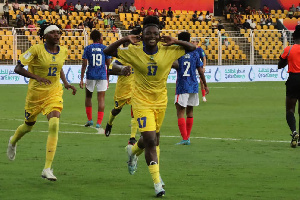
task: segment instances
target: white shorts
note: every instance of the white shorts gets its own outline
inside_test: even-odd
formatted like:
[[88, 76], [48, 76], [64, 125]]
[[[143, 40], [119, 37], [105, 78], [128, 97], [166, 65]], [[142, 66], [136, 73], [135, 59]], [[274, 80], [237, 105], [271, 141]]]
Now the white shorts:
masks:
[[86, 88], [91, 92], [93, 92], [96, 85], [97, 91], [97, 92], [106, 91], [108, 87], [108, 81], [106, 80], [88, 80], [87, 78], [86, 83]]
[[185, 94], [181, 94], [175, 95], [175, 100], [174, 104], [177, 103], [181, 106], [183, 107], [192, 106], [198, 106], [199, 104], [199, 100], [198, 93], [183, 93]]

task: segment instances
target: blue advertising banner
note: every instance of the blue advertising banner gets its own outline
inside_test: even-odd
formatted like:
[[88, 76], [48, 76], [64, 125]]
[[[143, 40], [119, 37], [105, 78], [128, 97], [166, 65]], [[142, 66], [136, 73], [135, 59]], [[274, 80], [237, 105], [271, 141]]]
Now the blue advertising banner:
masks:
[[[242, 82], [265, 81], [286, 81], [288, 77], [287, 68], [281, 69], [277, 69], [277, 65], [245, 65], [237, 66], [207, 66], [206, 69], [205, 75], [207, 82]], [[0, 66], [0, 84], [28, 84], [29, 79], [14, 73], [14, 66]], [[67, 81], [70, 83], [79, 83], [81, 74], [81, 65], [64, 65], [63, 69], [65, 73]], [[166, 83], [176, 83], [177, 75], [176, 70], [171, 69]], [[110, 76], [109, 81], [111, 83], [117, 83], [117, 76]]]

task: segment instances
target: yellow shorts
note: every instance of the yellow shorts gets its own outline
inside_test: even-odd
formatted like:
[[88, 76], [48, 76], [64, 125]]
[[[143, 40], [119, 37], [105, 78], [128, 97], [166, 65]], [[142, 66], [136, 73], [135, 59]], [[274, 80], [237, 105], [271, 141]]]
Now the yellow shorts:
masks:
[[55, 95], [55, 96], [48, 98], [43, 101], [35, 102], [29, 101], [27, 100], [25, 104], [25, 122], [34, 122], [37, 120], [37, 116], [42, 112], [43, 115], [47, 115], [53, 111], [57, 111], [61, 112], [63, 108], [63, 102], [62, 95]]
[[114, 109], [122, 109], [123, 106], [127, 104], [128, 105], [132, 104], [131, 103], [131, 98], [126, 98], [128, 99], [115, 100], [115, 104]]
[[165, 116], [165, 110], [167, 109], [144, 109], [146, 110], [133, 109], [134, 117], [136, 121], [137, 119], [139, 130], [141, 133], [147, 131], [156, 131], [157, 133], [159, 132]]

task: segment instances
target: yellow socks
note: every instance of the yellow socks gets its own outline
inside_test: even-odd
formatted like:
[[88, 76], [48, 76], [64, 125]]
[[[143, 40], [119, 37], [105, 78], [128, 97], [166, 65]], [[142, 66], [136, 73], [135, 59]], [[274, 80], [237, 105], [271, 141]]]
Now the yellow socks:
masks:
[[33, 126], [29, 126], [25, 123], [21, 125], [17, 128], [17, 129], [14, 135], [13, 136], [12, 141], [11, 139], [11, 143], [14, 147], [16, 145], [17, 141], [21, 139], [21, 137], [25, 136], [24, 135], [32, 130]]
[[110, 114], [108, 122], [109, 125], [112, 125], [114, 120], [116, 116], [112, 115], [111, 111]]
[[156, 163], [152, 165], [151, 166], [151, 162], [149, 166], [148, 166], [150, 174], [151, 174], [152, 178], [154, 183], [156, 184], [160, 182], [159, 173], [159, 165]]
[[137, 121], [133, 118], [131, 118], [131, 138], [135, 138], [138, 126]]
[[160, 152], [160, 147], [158, 146], [156, 146], [156, 149], [158, 162], [159, 164]]
[[51, 168], [52, 163], [55, 155], [57, 144], [58, 139], [59, 123], [59, 118], [55, 117], [49, 119], [49, 132], [47, 141], [46, 154], [46, 160], [44, 169], [49, 168]]
[[144, 149], [139, 148], [138, 146], [138, 142], [136, 142], [134, 146], [132, 148], [132, 154], [136, 155], [137, 156], [138, 156], [143, 153]]

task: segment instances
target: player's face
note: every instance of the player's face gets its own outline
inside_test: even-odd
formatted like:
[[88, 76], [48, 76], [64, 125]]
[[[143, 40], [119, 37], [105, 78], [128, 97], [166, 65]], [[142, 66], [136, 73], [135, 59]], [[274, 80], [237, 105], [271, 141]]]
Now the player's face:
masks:
[[48, 33], [47, 33], [45, 38], [47, 43], [55, 44], [59, 44], [61, 35], [61, 31], [54, 30], [52, 31]]
[[143, 36], [143, 42], [144, 42], [146, 46], [154, 47], [157, 46], [157, 42], [158, 43], [160, 39], [159, 30], [157, 27], [153, 26], [148, 26], [150, 27], [147, 27], [143, 32], [142, 38]]

